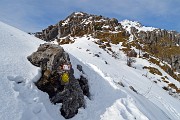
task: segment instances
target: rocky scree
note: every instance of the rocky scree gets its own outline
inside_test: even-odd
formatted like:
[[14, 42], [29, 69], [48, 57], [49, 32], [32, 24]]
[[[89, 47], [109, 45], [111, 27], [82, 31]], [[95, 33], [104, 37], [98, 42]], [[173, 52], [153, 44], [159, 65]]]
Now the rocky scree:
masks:
[[71, 118], [77, 114], [78, 110], [78, 108], [83, 107], [85, 107], [84, 92], [86, 96], [90, 96], [88, 84], [88, 80], [84, 77], [82, 77], [79, 79], [75, 79], [74, 75], [74, 71], [72, 67], [70, 65], [70, 70], [65, 72], [68, 72], [69, 78], [69, 84], [65, 85], [61, 84], [61, 76], [65, 71], [58, 67], [66, 64], [71, 65], [70, 59], [69, 56], [64, 50], [61, 46], [47, 43], [40, 45], [37, 51], [33, 53], [29, 56], [27, 58], [32, 64], [38, 67], [41, 67], [42, 71], [42, 77], [35, 83], [39, 90], [43, 91], [47, 93], [48, 93], [50, 99], [53, 104], [60, 103], [62, 103], [62, 107], [60, 109], [61, 114], [66, 118], [66, 119]]

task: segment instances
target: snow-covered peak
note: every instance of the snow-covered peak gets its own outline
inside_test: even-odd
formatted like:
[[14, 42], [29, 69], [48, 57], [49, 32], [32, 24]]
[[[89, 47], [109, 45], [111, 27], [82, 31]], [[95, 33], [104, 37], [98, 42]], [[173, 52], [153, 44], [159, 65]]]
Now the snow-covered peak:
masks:
[[127, 26], [138, 27], [142, 27], [141, 23], [140, 23], [137, 21], [131, 21], [126, 19], [120, 22], [123, 26]]
[[137, 21], [124, 20], [120, 22], [124, 29], [126, 29], [130, 34], [131, 32], [130, 33], [131, 27], [135, 27], [139, 32], [142, 31], [152, 31], [156, 29], [157, 28], [152, 27], [148, 27], [144, 26], [140, 23]]
[[76, 12], [73, 14], [78, 15], [84, 15], [86, 13], [82, 12]]
[[74, 12], [70, 15], [63, 21], [66, 21], [62, 23], [64, 24], [64, 23], [68, 24], [68, 22], [76, 21], [77, 23], [77, 20], [79, 24], [87, 24], [88, 21], [88, 23], [95, 22], [101, 22], [109, 20], [109, 19], [102, 16], [94, 15], [82, 12]]

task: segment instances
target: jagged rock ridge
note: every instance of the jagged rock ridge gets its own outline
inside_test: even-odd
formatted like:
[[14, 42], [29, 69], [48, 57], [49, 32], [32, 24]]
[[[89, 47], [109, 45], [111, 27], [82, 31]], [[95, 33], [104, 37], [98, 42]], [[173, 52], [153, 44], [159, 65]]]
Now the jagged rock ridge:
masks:
[[76, 13], [74, 12], [64, 20], [62, 20], [55, 25], [51, 25], [46, 29], [42, 30], [42, 32], [38, 32], [36, 35], [36, 37], [40, 38], [46, 41], [51, 41], [55, 39], [62, 38], [60, 37], [65, 37], [69, 35], [74, 36], [81, 36], [85, 34], [89, 34], [97, 30], [101, 30], [106, 31], [110, 30], [113, 31], [116, 29], [118, 30], [122, 30], [122, 27], [120, 23], [118, 23], [118, 20], [114, 18], [111, 19], [103, 17], [104, 16], [91, 15], [86, 13], [80, 12]]

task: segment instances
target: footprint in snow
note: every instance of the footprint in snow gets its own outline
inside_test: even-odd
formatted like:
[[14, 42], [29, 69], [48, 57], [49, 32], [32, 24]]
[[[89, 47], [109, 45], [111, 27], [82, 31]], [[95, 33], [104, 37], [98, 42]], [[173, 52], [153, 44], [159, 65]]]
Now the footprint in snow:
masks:
[[7, 78], [11, 81], [15, 82], [12, 84], [14, 85], [13, 88], [16, 92], [19, 92], [19, 95], [17, 97], [25, 102], [29, 104], [31, 104], [38, 101], [38, 97], [37, 99], [36, 96], [37, 91], [34, 89], [33, 90], [33, 85], [30, 83], [26, 83], [26, 79], [25, 79], [21, 76], [14, 76], [16, 77], [12, 76], [8, 76]]
[[18, 76], [14, 77], [12, 76], [7, 76], [7, 79], [10, 79], [8, 80], [13, 81], [17, 83], [17, 84], [21, 84], [19, 83], [25, 82], [25, 80], [22, 76]]
[[43, 105], [40, 103], [39, 102], [39, 97], [37, 95], [37, 91], [34, 89], [32, 84], [30, 83], [26, 83], [26, 79], [25, 79], [21, 76], [8, 76], [7, 79], [14, 82], [13, 85], [14, 85], [13, 88], [15, 91], [19, 92], [18, 96], [17, 97], [23, 101], [27, 105], [29, 109], [22, 114], [26, 116], [27, 112], [32, 112], [33, 114], [37, 114], [41, 113], [42, 109], [43, 109]]
[[34, 106], [33, 111], [34, 114], [36, 114], [40, 113], [42, 109], [42, 105], [40, 104], [36, 104], [38, 105]]
[[14, 90], [19, 92], [24, 85], [25, 87], [25, 79], [21, 76], [14, 76], [16, 77], [12, 76], [7, 76], [7, 79], [11, 81], [12, 81], [16, 82], [14, 84], [13, 90], [14, 88]]

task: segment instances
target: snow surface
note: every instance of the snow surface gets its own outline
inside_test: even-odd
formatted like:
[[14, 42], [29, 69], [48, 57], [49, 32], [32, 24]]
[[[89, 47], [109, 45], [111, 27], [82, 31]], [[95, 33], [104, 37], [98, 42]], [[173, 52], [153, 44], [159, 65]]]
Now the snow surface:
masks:
[[1, 54], [0, 63], [1, 63], [0, 68], [1, 83], [0, 86], [0, 120], [43, 120], [41, 119], [50, 120], [54, 120], [54, 116], [59, 116], [58, 111], [58, 107], [52, 105], [49, 101], [48, 95], [40, 91], [35, 87], [33, 81], [36, 81], [41, 76], [40, 69], [34, 66], [27, 60], [27, 56], [29, 55], [37, 49], [39, 45], [42, 41], [28, 34], [17, 29], [0, 22], [0, 56]]
[[[78, 114], [71, 120], [171, 120], [180, 120], [180, 105], [179, 100], [171, 96], [161, 88], [160, 83], [156, 84], [152, 81], [161, 78], [157, 75], [153, 75], [142, 69], [142, 66], [147, 65], [152, 65], [148, 61], [136, 58], [135, 69], [126, 65], [126, 56], [121, 52], [117, 54], [119, 59], [115, 59], [105, 51], [99, 48], [97, 44], [93, 43], [96, 39], [86, 37], [77, 38], [74, 44], [63, 45], [64, 49], [69, 53], [72, 64], [75, 71], [75, 77], [78, 78], [82, 73], [75, 69], [77, 64], [82, 65], [85, 75], [89, 82], [91, 97], [90, 99], [86, 97], [86, 108], [79, 109]], [[0, 70], [1, 79], [0, 90], [0, 120], [64, 120], [59, 111], [61, 104], [53, 105], [50, 102], [47, 94], [40, 91], [32, 82], [37, 81], [40, 76], [40, 69], [34, 66], [27, 60], [27, 56], [34, 52], [42, 41], [19, 30], [0, 22], [0, 42], [1, 40], [0, 49], [1, 56], [0, 63], [1, 63]], [[128, 86], [133, 86], [137, 91], [137, 93], [132, 91]], [[121, 45], [114, 46], [113, 45], [113, 50], [118, 50]], [[171, 81], [175, 81], [174, 79], [167, 75]], [[124, 84], [125, 87], [121, 87], [120, 82]], [[95, 54], [99, 54], [99, 57], [96, 57]], [[164, 71], [162, 75], [166, 75]], [[147, 77], [143, 76], [147, 73]]]
[[130, 33], [131, 33], [130, 30], [131, 27], [136, 27], [134, 28], [138, 29], [138, 32], [143, 31], [152, 31], [156, 29], [157, 28], [151, 27], [142, 26], [139, 22], [136, 21], [124, 20], [120, 22], [124, 29], [125, 29]]
[[[169, 119], [176, 120], [180, 119], [180, 105], [179, 100], [171, 96], [164, 90], [160, 86], [152, 81], [158, 79], [162, 76], [154, 75], [148, 73], [147, 77], [143, 76], [148, 72], [141, 68], [147, 65], [153, 65], [146, 60], [138, 59], [134, 66], [138, 69], [131, 68], [126, 65], [126, 57], [123, 53], [118, 54], [119, 59], [115, 59], [105, 51], [99, 48], [98, 45], [91, 41], [96, 41], [96, 39], [85, 37], [80, 37], [82, 38], [77, 38], [74, 44], [63, 45], [64, 49], [72, 56], [71, 60], [73, 61], [74, 57], [80, 61], [79, 63], [85, 68], [92, 69], [94, 74], [88, 72], [92, 70], [86, 70], [85, 72], [88, 76], [91, 92], [93, 97], [92, 101], [87, 101], [87, 107], [84, 111], [88, 111], [89, 109], [94, 111], [94, 107], [96, 112], [92, 115], [85, 117], [84, 112], [81, 113], [83, 119], [91, 119], [90, 116], [94, 116], [93, 117], [93, 120], [99, 119], [106, 120], [132, 120], [136, 119], [141, 120], [141, 119], [146, 120], [146, 119], [155, 120], [161, 119], [164, 120]], [[129, 86], [133, 86], [138, 92], [138, 94], [132, 92], [129, 88]], [[177, 81], [169, 76], [162, 70], [163, 75], [167, 75], [170, 80]], [[118, 82], [122, 82], [125, 86], [124, 88], [117, 84]], [[100, 57], [96, 57], [95, 54], [99, 54]], [[101, 78], [94, 76], [99, 75]], [[116, 46], [113, 46], [113, 50]], [[107, 63], [109, 64], [105, 64], [105, 60]], [[79, 116], [78, 114], [75, 118]], [[89, 112], [92, 113], [92, 111]]]

